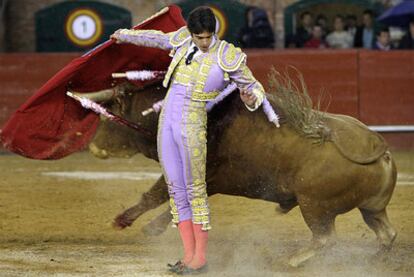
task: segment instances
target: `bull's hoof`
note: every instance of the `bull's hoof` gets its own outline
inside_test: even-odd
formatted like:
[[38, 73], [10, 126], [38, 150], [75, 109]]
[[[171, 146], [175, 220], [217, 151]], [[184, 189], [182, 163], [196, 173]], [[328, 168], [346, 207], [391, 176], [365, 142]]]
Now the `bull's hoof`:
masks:
[[382, 244], [377, 252], [379, 254], [387, 253], [391, 251], [392, 249], [393, 244], [388, 244], [386, 245]]
[[387, 229], [387, 239], [385, 239], [381, 242], [380, 247], [380, 252], [389, 252], [392, 248], [397, 236], [397, 232], [392, 228], [388, 228], [390, 229]]
[[132, 225], [132, 222], [125, 218], [124, 214], [119, 214], [114, 220], [112, 224], [113, 229], [122, 230]]
[[391, 249], [392, 251], [393, 242], [393, 240], [391, 243], [387, 244], [381, 244], [380, 247], [376, 253], [374, 254], [373, 259], [375, 260], [379, 260], [384, 261], [388, 259], [390, 255]]
[[387, 264], [390, 260], [391, 257], [392, 259], [392, 253], [390, 252], [391, 248], [387, 248], [381, 248], [373, 255], [369, 259], [372, 265], [377, 265], [382, 264], [380, 265]]

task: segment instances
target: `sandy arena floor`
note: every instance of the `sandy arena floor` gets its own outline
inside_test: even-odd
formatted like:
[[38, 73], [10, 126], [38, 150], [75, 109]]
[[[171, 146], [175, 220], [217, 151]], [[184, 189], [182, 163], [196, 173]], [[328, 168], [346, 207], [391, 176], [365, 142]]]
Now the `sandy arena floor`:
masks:
[[[0, 276], [170, 276], [166, 270], [166, 263], [176, 261], [181, 255], [179, 236], [176, 229], [168, 228], [166, 232], [158, 236], [147, 236], [140, 230], [144, 225], [167, 208], [166, 204], [146, 214], [131, 227], [123, 231], [117, 231], [111, 228], [111, 220], [125, 208], [134, 204], [160, 174], [158, 164], [139, 155], [129, 160], [119, 159], [99, 160], [86, 153], [79, 153], [58, 161], [36, 161], [9, 154], [0, 154]], [[220, 195], [210, 197], [213, 220], [213, 229], [210, 233], [209, 258], [210, 272], [204, 276], [414, 276], [414, 152], [395, 153], [399, 173], [399, 181], [388, 210], [390, 219], [399, 233], [393, 250], [386, 256], [376, 257], [377, 244], [374, 233], [365, 225], [358, 211], [353, 211], [337, 218], [338, 243], [332, 250], [315, 258], [299, 268], [294, 269], [284, 266], [282, 261], [285, 256], [308, 243], [311, 235], [297, 208], [285, 215], [277, 213], [275, 204], [263, 201]]]

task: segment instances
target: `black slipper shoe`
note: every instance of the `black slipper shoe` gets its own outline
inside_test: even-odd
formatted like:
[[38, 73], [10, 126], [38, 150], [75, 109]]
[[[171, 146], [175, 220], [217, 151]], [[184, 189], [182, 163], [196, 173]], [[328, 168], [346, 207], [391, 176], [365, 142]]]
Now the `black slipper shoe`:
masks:
[[197, 269], [193, 269], [184, 265], [176, 271], [174, 272], [177, 273], [179, 275], [196, 275], [209, 272], [208, 271], [208, 266], [206, 263], [205, 265]]
[[175, 267], [180, 265], [183, 264], [181, 260], [179, 260], [174, 264], [172, 264], [168, 263], [167, 266], [170, 267]]
[[174, 265], [169, 263], [166, 265], [170, 268], [167, 269], [171, 272], [177, 273], [176, 272], [181, 270], [181, 268], [185, 266], [183, 262], [180, 260], [178, 260]]

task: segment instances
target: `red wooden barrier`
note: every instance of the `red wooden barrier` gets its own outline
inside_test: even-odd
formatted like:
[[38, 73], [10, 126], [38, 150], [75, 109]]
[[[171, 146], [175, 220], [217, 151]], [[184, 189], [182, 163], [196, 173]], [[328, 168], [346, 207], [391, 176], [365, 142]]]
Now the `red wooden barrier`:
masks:
[[[316, 100], [322, 92], [327, 97], [323, 103], [325, 107], [331, 98], [328, 110], [332, 112], [351, 115], [355, 117], [359, 117], [358, 104], [358, 68], [356, 51], [319, 51], [315, 50], [301, 51], [296, 50], [286, 51], [270, 51], [272, 50], [260, 51], [256, 50], [247, 52], [248, 57], [247, 63], [254, 73], [254, 74], [266, 87], [267, 83], [267, 76], [272, 66], [282, 73], [289, 69], [290, 65], [296, 68], [303, 74], [311, 96]], [[290, 69], [292, 78], [295, 74], [294, 70]]]
[[63, 67], [80, 54], [36, 54], [4, 54], [0, 55], [0, 128], [1, 128], [13, 112], [21, 105], [39, 88], [49, 79]]
[[365, 123], [375, 125], [409, 124], [414, 125], [414, 52], [410, 51], [383, 52], [361, 51], [359, 55], [359, 64], [360, 112], [361, 120]]
[[[414, 51], [401, 51], [387, 52], [347, 50], [343, 51], [323, 50], [286, 50], [282, 51], [262, 50], [249, 50], [247, 63], [256, 77], [267, 87], [267, 77], [272, 65], [280, 72], [287, 71], [289, 66], [294, 66], [303, 74], [310, 93], [315, 100], [322, 90], [331, 97], [331, 102], [327, 111], [338, 113], [347, 114], [358, 118], [368, 125], [386, 125], [390, 124], [403, 125], [414, 125], [414, 95], [413, 91], [414, 83]], [[0, 127], [4, 124], [8, 117], [33, 93], [59, 70], [71, 60], [80, 55], [75, 53], [57, 54], [37, 54], [33, 53], [27, 54], [0, 54]], [[414, 149], [414, 134], [386, 134], [385, 136], [392, 146]], [[295, 70], [289, 69], [292, 77]]]

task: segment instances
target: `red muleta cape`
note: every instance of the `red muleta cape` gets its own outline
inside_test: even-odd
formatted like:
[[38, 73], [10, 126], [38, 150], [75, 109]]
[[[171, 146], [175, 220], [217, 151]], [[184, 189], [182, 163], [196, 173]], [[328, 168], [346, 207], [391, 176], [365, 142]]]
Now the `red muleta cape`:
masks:
[[[61, 70], [47, 82], [16, 111], [6, 123], [0, 134], [0, 139], [4, 147], [13, 152], [26, 157], [36, 159], [59, 159], [82, 149], [92, 140], [99, 122], [99, 116], [91, 111], [85, 109], [77, 102], [66, 95], [68, 89], [81, 92], [96, 91], [109, 88], [118, 82], [111, 77], [112, 72], [124, 72], [128, 70], [166, 70], [170, 62], [170, 58], [167, 51], [153, 48], [141, 47], [129, 44], [116, 44], [113, 40], [108, 40], [80, 57], [75, 59]], [[155, 29], [167, 32], [175, 31], [186, 24], [179, 7], [173, 5], [165, 11], [134, 27], [134, 29]], [[138, 82], [137, 85], [144, 85], [148, 82]]]

